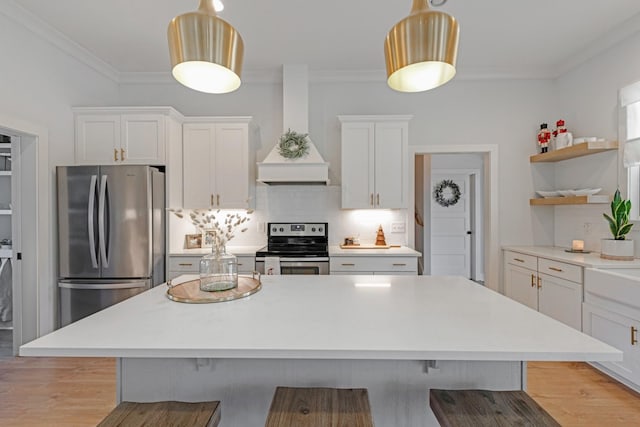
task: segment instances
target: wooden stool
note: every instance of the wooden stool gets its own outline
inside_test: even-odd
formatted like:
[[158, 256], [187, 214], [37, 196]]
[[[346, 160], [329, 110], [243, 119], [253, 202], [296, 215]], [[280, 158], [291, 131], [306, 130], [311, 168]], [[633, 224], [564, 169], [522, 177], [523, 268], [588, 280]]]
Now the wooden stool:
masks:
[[339, 426], [360, 427], [373, 427], [373, 421], [371, 413], [367, 389], [306, 388], [277, 387], [270, 408], [265, 427], [288, 427], [292, 426], [301, 427], [335, 427]]
[[97, 427], [117, 427], [152, 426], [215, 427], [220, 423], [220, 405], [218, 401], [191, 403], [171, 401], [161, 402], [145, 403], [121, 402]]
[[430, 406], [441, 426], [446, 427], [490, 427], [499, 426], [542, 426], [546, 427], [561, 426], [551, 416], [524, 391], [449, 390], [430, 389]]

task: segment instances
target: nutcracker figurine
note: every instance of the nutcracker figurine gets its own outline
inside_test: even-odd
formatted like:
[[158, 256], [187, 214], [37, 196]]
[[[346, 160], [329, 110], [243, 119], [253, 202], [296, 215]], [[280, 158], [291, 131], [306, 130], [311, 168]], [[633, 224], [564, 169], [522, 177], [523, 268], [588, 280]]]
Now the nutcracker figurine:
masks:
[[554, 138], [558, 136], [558, 134], [565, 133], [567, 132], [567, 128], [565, 126], [565, 121], [561, 119], [556, 122], [556, 128], [553, 132], [553, 136]]
[[547, 123], [542, 123], [540, 126], [540, 130], [537, 135], [538, 143], [541, 149], [541, 153], [546, 153], [548, 150], [548, 146], [551, 139], [551, 133], [547, 128]]

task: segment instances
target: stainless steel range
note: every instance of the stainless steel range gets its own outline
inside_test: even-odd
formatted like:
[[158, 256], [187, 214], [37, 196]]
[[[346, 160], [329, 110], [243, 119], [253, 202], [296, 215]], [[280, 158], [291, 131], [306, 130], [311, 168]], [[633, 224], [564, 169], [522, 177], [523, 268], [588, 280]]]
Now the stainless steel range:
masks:
[[262, 274], [278, 274], [291, 274], [324, 275], [329, 273], [328, 238], [328, 223], [268, 223], [268, 245], [256, 253], [256, 270]]

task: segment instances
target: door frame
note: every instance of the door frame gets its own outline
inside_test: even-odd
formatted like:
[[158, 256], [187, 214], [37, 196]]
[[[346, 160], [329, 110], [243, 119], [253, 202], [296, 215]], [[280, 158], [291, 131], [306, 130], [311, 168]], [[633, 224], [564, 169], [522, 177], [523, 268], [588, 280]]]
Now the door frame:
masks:
[[[54, 256], [51, 235], [51, 224], [54, 219], [49, 213], [52, 209], [50, 191], [51, 176], [48, 157], [48, 129], [40, 125], [0, 113], [0, 129], [14, 138], [19, 138], [22, 152], [22, 164], [26, 157], [34, 167], [33, 183], [25, 183], [22, 178], [18, 197], [20, 198], [22, 210], [20, 214], [22, 227], [34, 226], [32, 241], [26, 242], [23, 232], [16, 253], [21, 252], [27, 242], [34, 249], [35, 259], [18, 261], [14, 252], [12, 268], [21, 270], [25, 268], [35, 271], [35, 283], [23, 280], [19, 287], [12, 282], [13, 298], [13, 354], [17, 355], [19, 346], [53, 330], [55, 326], [55, 299], [53, 274]], [[35, 212], [24, 208], [23, 201], [26, 187], [35, 192]]]
[[[478, 153], [483, 155], [484, 175], [483, 199], [484, 203], [482, 232], [484, 237], [484, 260], [485, 286], [498, 292], [500, 284], [499, 265], [499, 245], [500, 239], [499, 235], [498, 172], [498, 144], [483, 144], [473, 145], [409, 145], [409, 156], [411, 160], [407, 162], [409, 169], [408, 192], [408, 230], [415, 230], [415, 219], [413, 213], [415, 209], [415, 158], [419, 155], [448, 154], [461, 154]], [[408, 232], [408, 246], [415, 247], [415, 237], [413, 232]]]

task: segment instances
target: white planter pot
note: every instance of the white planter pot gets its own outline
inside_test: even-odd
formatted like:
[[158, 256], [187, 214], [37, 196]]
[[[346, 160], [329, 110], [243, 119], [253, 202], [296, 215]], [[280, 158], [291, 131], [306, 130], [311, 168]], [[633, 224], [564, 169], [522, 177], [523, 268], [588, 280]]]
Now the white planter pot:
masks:
[[613, 260], [634, 260], [634, 240], [624, 240], [602, 239], [601, 246], [601, 258]]

